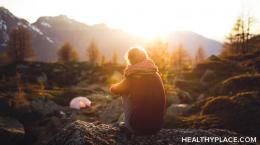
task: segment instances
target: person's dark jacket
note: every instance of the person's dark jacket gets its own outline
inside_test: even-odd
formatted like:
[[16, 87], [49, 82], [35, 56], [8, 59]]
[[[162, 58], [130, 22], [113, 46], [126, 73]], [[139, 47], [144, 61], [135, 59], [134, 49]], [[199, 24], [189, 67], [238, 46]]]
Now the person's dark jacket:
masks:
[[149, 134], [153, 134], [157, 132], [162, 128], [166, 102], [164, 89], [162, 81], [160, 76], [158, 73], [157, 68], [151, 60], [146, 60], [140, 63], [127, 67], [125, 71], [125, 78], [119, 83], [111, 87], [111, 92], [117, 94], [123, 95], [123, 101], [125, 112], [125, 122], [127, 127], [132, 131], [137, 134], [142, 134], [144, 135]]

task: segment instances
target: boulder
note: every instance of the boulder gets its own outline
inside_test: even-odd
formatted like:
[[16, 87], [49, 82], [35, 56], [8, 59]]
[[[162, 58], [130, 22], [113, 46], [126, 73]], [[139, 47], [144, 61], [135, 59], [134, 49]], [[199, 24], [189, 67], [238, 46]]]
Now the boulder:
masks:
[[210, 82], [212, 78], [216, 77], [215, 73], [213, 73], [215, 72], [209, 69], [207, 69], [201, 77], [200, 80], [201, 83], [205, 83], [206, 84]]
[[215, 55], [212, 55], [208, 57], [208, 60], [213, 61], [221, 61], [221, 57], [220, 59], [219, 57]]
[[232, 61], [224, 60], [215, 60], [209, 59], [205, 61], [196, 65], [192, 72], [198, 74], [200, 76], [202, 76], [206, 70], [210, 70], [215, 72], [217, 76], [220, 75], [225, 75], [229, 76], [234, 73], [237, 74], [241, 72], [243, 72], [243, 68], [240, 67], [239, 64], [236, 63]]
[[10, 115], [11, 110], [12, 98], [13, 96], [3, 93], [0, 93], [0, 115], [7, 116], [9, 113]]
[[101, 110], [100, 111], [99, 115], [100, 121], [107, 123], [112, 123], [118, 121], [118, 120], [120, 117], [120, 116], [123, 112], [123, 107], [121, 98], [116, 98], [118, 99], [114, 99], [111, 103], [108, 103], [106, 107], [105, 107]]
[[259, 85], [260, 87], [260, 74], [258, 73], [256, 74], [245, 74], [237, 75], [233, 77], [231, 77], [222, 82], [220, 89], [219, 95], [235, 95], [237, 93], [251, 91], [258, 91], [260, 90]]
[[168, 92], [167, 99], [167, 106], [170, 106], [172, 104], [183, 104], [190, 103], [194, 101], [193, 97], [191, 96], [189, 92], [181, 90], [182, 89], [175, 89], [174, 91], [170, 92]]
[[203, 107], [202, 108], [202, 115], [211, 115], [215, 116], [219, 119], [222, 124], [221, 128], [230, 129], [242, 134], [255, 136], [260, 137], [260, 131], [259, 133], [260, 128], [259, 124], [260, 120], [260, 96], [259, 92], [245, 92], [232, 96], [221, 96], [213, 98], [207, 101]]
[[171, 104], [167, 109], [165, 117], [164, 127], [167, 128], [172, 128], [187, 127], [186, 123], [183, 119], [183, 117], [187, 110], [189, 106], [188, 104]]
[[[205, 88], [206, 86], [197, 79], [193, 79], [189, 80], [179, 80], [175, 81], [175, 86], [179, 89], [189, 93], [190, 94], [192, 94], [192, 96], [197, 96], [201, 94], [201, 93], [205, 93]], [[188, 103], [187, 101], [186, 103]]]
[[45, 116], [49, 114], [56, 113], [62, 110], [63, 108], [52, 101], [50, 100], [40, 99], [36, 99], [31, 101], [29, 106], [32, 111], [40, 116]]
[[[182, 137], [199, 137], [203, 136], [212, 137], [218, 136], [220, 137], [239, 136], [238, 134], [227, 130], [213, 129], [208, 130], [196, 129], [163, 129], [155, 135], [147, 136], [140, 136], [132, 135], [129, 139], [120, 137], [122, 135], [122, 131], [119, 130], [119, 128], [104, 124], [94, 125], [96, 124], [79, 121], [75, 121], [67, 126], [63, 129], [50, 140], [47, 145], [105, 145], [109, 145], [113, 144], [120, 145], [173, 145], [178, 145], [193, 144], [191, 143], [186, 143], [182, 142]], [[218, 143], [195, 143], [198, 145], [213, 145]], [[227, 145], [232, 143], [226, 143]]]
[[[66, 115], [63, 116], [65, 117], [62, 117], [57, 114], [56, 116], [52, 116], [36, 121], [29, 126], [28, 127], [26, 131], [27, 135], [25, 144], [38, 145], [46, 145], [48, 142], [50, 138], [51, 138], [56, 134], [63, 128], [67, 125], [74, 121], [76, 121]], [[32, 137], [34, 138], [29, 138]]]
[[201, 93], [203, 94], [200, 94], [196, 100], [197, 101], [199, 101], [205, 99], [206, 95], [205, 97], [205, 94]]
[[10, 118], [8, 118], [0, 117], [0, 143], [3, 145], [17, 145], [21, 144], [24, 138], [25, 133], [23, 125], [18, 121], [14, 119]]
[[46, 84], [48, 80], [46, 73], [42, 73], [41, 75], [37, 76], [36, 80], [37, 78], [37, 82], [44, 84]]
[[173, 104], [171, 105], [167, 108], [166, 117], [169, 116], [178, 116], [183, 115], [188, 108], [188, 104]]

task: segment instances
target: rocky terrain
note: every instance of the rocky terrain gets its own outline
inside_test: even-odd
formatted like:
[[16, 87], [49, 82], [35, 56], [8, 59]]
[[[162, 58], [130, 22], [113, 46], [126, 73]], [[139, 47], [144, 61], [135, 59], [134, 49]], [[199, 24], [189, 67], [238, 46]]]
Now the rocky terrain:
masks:
[[0, 117], [0, 138], [1, 144], [19, 144], [23, 141], [25, 134], [24, 128], [22, 124], [18, 121], [14, 119], [8, 118], [6, 118]]
[[[54, 136], [58, 132], [66, 125], [78, 119], [91, 122], [100, 121], [107, 123], [116, 122], [122, 113], [121, 99], [116, 96], [112, 96], [108, 92], [108, 85], [105, 84], [116, 81], [115, 79], [120, 79], [121, 66], [107, 66], [100, 67], [96, 66], [92, 66], [87, 63], [63, 64], [54, 63], [52, 64], [32, 62], [34, 63], [23, 62], [25, 63], [13, 64], [6, 66], [0, 68], [1, 77], [0, 106], [0, 116], [2, 116], [0, 128], [3, 130], [3, 134], [0, 133], [1, 139], [5, 140], [6, 144], [22, 144], [26, 145], [31, 144], [38, 145], [42, 145], [46, 144], [50, 137]], [[69, 104], [72, 99], [78, 96], [84, 96], [91, 100], [92, 104], [92, 107], [84, 110], [76, 110], [69, 108]], [[11, 137], [17, 138], [16, 142], [11, 142], [14, 140], [4, 137], [7, 135], [5, 127], [10, 125], [13, 129], [8, 129]], [[15, 122], [13, 124], [9, 124], [9, 118]], [[66, 81], [68, 77], [71, 81]], [[18, 129], [16, 124], [20, 125]]]
[[[238, 133], [247, 135], [260, 136], [259, 131], [259, 122], [258, 118], [260, 118], [259, 105], [260, 96], [259, 91], [260, 80], [259, 79], [259, 52], [254, 53], [242, 56], [233, 56], [225, 59], [215, 56], [211, 56], [205, 61], [197, 65], [192, 71], [184, 73], [182, 77], [174, 82], [179, 89], [189, 94], [180, 96], [179, 102], [184, 105], [171, 105], [168, 109], [168, 115], [166, 118], [166, 126], [171, 128], [182, 127], [191, 127], [208, 129], [211, 128], [220, 128], [227, 129], [238, 132]], [[167, 96], [176, 102], [176, 96], [175, 94]]]
[[[86, 62], [70, 63], [58, 63], [24, 62], [11, 64], [0, 67], [0, 136], [1, 144], [16, 145], [47, 145], [96, 144], [182, 144], [180, 137], [187, 136], [251, 136], [259, 138], [260, 106], [260, 98], [259, 87], [260, 83], [259, 74], [259, 53], [257, 52], [238, 58], [234, 56], [229, 58], [223, 58], [216, 56], [211, 56], [205, 61], [195, 66], [193, 69], [185, 71], [181, 75], [177, 75], [167, 78], [171, 83], [165, 82], [167, 98], [167, 111], [165, 117], [165, 124], [162, 130], [158, 134], [151, 136], [126, 136], [115, 124], [123, 119], [121, 97], [109, 93], [109, 85], [118, 81], [122, 78], [123, 66], [113, 65], [109, 64], [102, 66], [94, 66]], [[80, 110], [76, 110], [69, 107], [69, 104], [72, 99], [79, 96], [83, 96], [88, 98], [92, 102], [90, 108]]]
[[[104, 124], [100, 124], [96, 125], [92, 123], [89, 123], [81, 121], [76, 121], [71, 124], [67, 126], [49, 141], [48, 145], [61, 145], [59, 144], [68, 145], [97, 145], [95, 144], [102, 145], [108, 145], [112, 144], [123, 145], [180, 145], [191, 144], [189, 143], [182, 142], [182, 137], [199, 137], [204, 136], [211, 137], [220, 136], [218, 137], [240, 136], [233, 132], [227, 130], [213, 129], [206, 130], [196, 129], [163, 129], [155, 135], [149, 136], [138, 136], [132, 135], [128, 139], [121, 137], [122, 133], [119, 128]], [[193, 143], [192, 144], [209, 145], [214, 145], [219, 143]], [[229, 143], [224, 143], [225, 145], [229, 145]]]

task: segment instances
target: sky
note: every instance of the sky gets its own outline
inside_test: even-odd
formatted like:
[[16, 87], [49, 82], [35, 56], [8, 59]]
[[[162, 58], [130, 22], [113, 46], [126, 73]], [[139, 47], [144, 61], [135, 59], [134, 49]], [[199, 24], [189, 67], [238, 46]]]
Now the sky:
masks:
[[198, 33], [207, 37], [222, 41], [229, 32], [238, 16], [243, 12], [246, 12], [255, 17], [255, 32], [260, 32], [258, 21], [260, 20], [260, 0], [0, 0], [0, 6], [3, 6], [8, 9], [14, 14], [19, 17], [27, 19], [31, 23], [36, 21], [41, 16], [56, 16], [62, 14], [81, 22], [91, 25], [100, 23], [104, 23], [110, 27], [118, 29], [146, 38], [163, 37], [173, 31], [192, 31]]

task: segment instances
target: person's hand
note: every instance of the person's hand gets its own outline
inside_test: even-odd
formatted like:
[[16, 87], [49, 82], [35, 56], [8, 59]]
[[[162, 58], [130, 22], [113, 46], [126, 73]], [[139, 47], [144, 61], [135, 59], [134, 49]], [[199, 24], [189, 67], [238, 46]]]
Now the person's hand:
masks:
[[114, 91], [115, 86], [116, 88], [116, 84], [112, 84], [110, 87], [110, 92], [113, 93]]
[[110, 88], [110, 92], [114, 94], [119, 94], [117, 95], [122, 94], [128, 93], [127, 92], [127, 87], [128, 89], [127, 82], [126, 80], [122, 80], [118, 83], [114, 84], [112, 84]]

